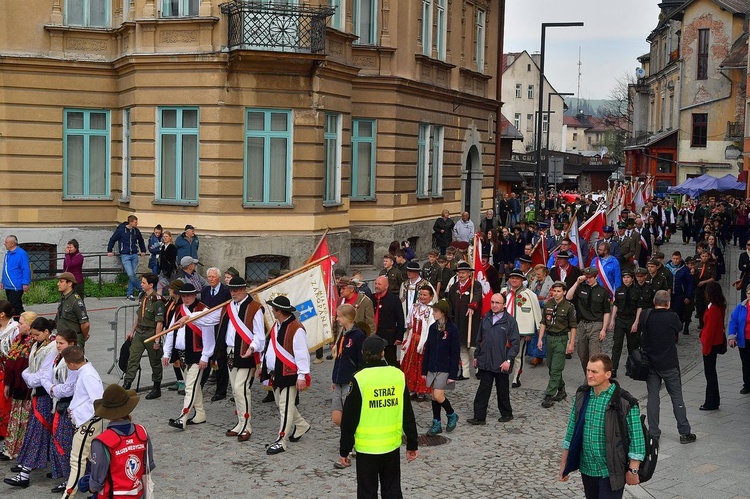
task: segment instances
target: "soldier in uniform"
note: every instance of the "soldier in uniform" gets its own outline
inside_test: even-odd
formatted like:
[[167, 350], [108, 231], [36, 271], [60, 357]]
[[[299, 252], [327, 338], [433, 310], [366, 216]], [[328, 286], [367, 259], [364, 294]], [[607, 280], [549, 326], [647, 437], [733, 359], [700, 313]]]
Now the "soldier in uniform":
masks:
[[638, 243], [633, 237], [626, 234], [627, 226], [626, 222], [618, 222], [617, 227], [618, 229], [620, 253], [619, 263], [622, 270], [628, 270], [633, 271], [635, 267], [634, 260], [636, 256], [636, 252]]
[[440, 276], [440, 267], [437, 261], [440, 255], [438, 249], [431, 249], [428, 254], [428, 262], [425, 262], [422, 268], [422, 276], [429, 281], [433, 288], [433, 289], [437, 290]]
[[671, 291], [674, 287], [674, 277], [670, 270], [665, 267], [664, 260], [665, 256], [663, 252], [660, 251], [655, 254], [654, 257], [659, 263], [657, 270], [658, 274], [664, 277], [668, 286], [667, 290], [671, 293]]
[[549, 371], [549, 380], [541, 407], [549, 408], [553, 406], [556, 401], [560, 401], [566, 398], [565, 384], [562, 374], [565, 366], [566, 356], [572, 354], [575, 348], [577, 323], [576, 311], [573, 305], [565, 299], [566, 284], [562, 281], [556, 281], [551, 288], [552, 298], [543, 305], [537, 348], [541, 351], [544, 346], [544, 338], [546, 333], [547, 362]]
[[597, 268], [589, 267], [583, 270], [584, 275], [578, 278], [573, 286], [567, 291], [566, 298], [574, 303], [576, 308], [579, 332], [577, 350], [584, 374], [591, 355], [601, 352], [601, 344], [605, 339], [610, 317], [611, 307], [609, 292], [597, 282]]
[[386, 253], [383, 257], [383, 261], [384, 269], [380, 271], [380, 275], [386, 277], [388, 281], [388, 292], [398, 296], [404, 279], [402, 278], [401, 271], [395, 265], [396, 260], [394, 256]]
[[547, 249], [550, 253], [555, 250], [555, 248], [559, 247], [562, 241], [563, 237], [562, 232], [563, 224], [559, 222], [554, 223], [554, 233], [546, 238]]
[[612, 355], [613, 366], [612, 377], [616, 377], [624, 341], [626, 338], [628, 354], [638, 347], [638, 323], [642, 309], [641, 290], [634, 282], [634, 271], [625, 269], [622, 273], [622, 285], [616, 289], [613, 306], [612, 317], [609, 323], [609, 330], [614, 332]]
[[263, 352], [265, 344], [265, 324], [263, 307], [247, 294], [247, 283], [242, 277], [236, 276], [231, 279], [228, 286], [232, 301], [224, 307], [218, 329], [217, 350], [223, 349], [226, 353], [230, 382], [235, 403], [235, 412], [238, 421], [233, 428], [225, 432], [226, 437], [237, 437], [239, 442], [248, 441], [253, 431], [250, 423], [251, 411], [250, 390], [257, 365], [261, 363], [259, 353]]
[[644, 309], [653, 308], [653, 299], [656, 291], [652, 285], [647, 281], [648, 273], [647, 269], [643, 267], [638, 267], [635, 272], [636, 281], [641, 293], [641, 308]]
[[57, 276], [58, 282], [58, 290], [61, 294], [61, 299], [59, 304], [56, 318], [57, 330], [60, 331], [69, 330], [75, 332], [78, 337], [78, 345], [84, 348], [86, 340], [90, 337], [90, 324], [89, 320], [83, 299], [78, 293], [74, 292], [74, 287], [77, 281], [71, 272], [64, 272]]
[[165, 319], [165, 305], [163, 299], [156, 294], [155, 289], [159, 276], [149, 273], [143, 275], [141, 279], [141, 286], [144, 291], [141, 295], [137, 314], [132, 328], [127, 337], [131, 342], [128, 364], [124, 379], [123, 388], [129, 390], [140, 365], [140, 361], [143, 351], [146, 349], [152, 371], [153, 388], [145, 398], [149, 400], [161, 397], [160, 387], [163, 371], [161, 361], [162, 353], [161, 338], [157, 338], [152, 345], [146, 345], [145, 340], [155, 334], [161, 333]]
[[[661, 274], [658, 270], [661, 264], [658, 260], [654, 258], [647, 262], [647, 267], [648, 273], [647, 280], [653, 287], [655, 291], [664, 290], [670, 292], [670, 287], [668, 282], [664, 275]], [[668, 274], [670, 272], [667, 270]]]

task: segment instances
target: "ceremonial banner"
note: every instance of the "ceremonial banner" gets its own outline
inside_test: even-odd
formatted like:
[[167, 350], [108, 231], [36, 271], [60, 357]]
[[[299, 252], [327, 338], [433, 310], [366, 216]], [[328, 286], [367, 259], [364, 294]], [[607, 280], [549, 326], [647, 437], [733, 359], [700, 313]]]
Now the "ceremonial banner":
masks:
[[320, 264], [261, 291], [256, 293], [256, 297], [264, 306], [268, 323], [273, 324], [276, 320], [272, 312], [272, 308], [265, 303], [280, 295], [286, 296], [290, 302], [297, 310], [295, 314], [303, 325], [307, 333], [307, 341], [308, 349], [312, 351], [332, 341], [332, 327], [328, 302], [327, 285]]
[[573, 216], [568, 233], [568, 237], [571, 241], [571, 250], [578, 258], [579, 268], [584, 268], [584, 260], [582, 256], [581, 245], [582, 244], [580, 239], [578, 227], [578, 221], [576, 216]]
[[[322, 237], [312, 255], [306, 263], [312, 262], [324, 257], [329, 257], [321, 263], [321, 267], [328, 295], [328, 303], [331, 325], [336, 316], [336, 310], [339, 299], [337, 286], [335, 282], [333, 266], [339, 262], [336, 257], [330, 255], [327, 240], [327, 230]], [[333, 333], [331, 331], [331, 338]]]
[[546, 266], [549, 257], [548, 254], [546, 244], [546, 236], [542, 236], [537, 242], [535, 246], [533, 247], [531, 255], [532, 261], [532, 267], [540, 264]]
[[481, 260], [481, 246], [479, 236], [477, 233], [474, 238], [473, 264], [475, 280], [481, 284], [482, 292], [482, 298], [481, 315], [476, 318], [478, 319], [490, 310], [492, 291], [489, 283], [485, 274]]

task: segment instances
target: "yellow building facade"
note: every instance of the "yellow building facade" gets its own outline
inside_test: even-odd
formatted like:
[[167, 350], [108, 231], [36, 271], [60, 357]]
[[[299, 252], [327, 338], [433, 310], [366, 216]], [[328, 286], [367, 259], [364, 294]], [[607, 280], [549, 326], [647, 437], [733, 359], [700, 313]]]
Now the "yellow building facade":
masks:
[[454, 213], [468, 209], [477, 223], [483, 208], [491, 207], [495, 122], [500, 107], [495, 94], [500, 6], [491, 0], [333, 0], [300, 4], [292, 0], [254, 2], [200, 0], [30, 0], [22, 3], [3, 2], [0, 14], [0, 225], [23, 241], [55, 244], [61, 252], [67, 238], [78, 237], [84, 253], [102, 251], [115, 224], [135, 212], [145, 236], [157, 222], [177, 235], [187, 223], [196, 226], [201, 242], [200, 256], [208, 265], [244, 267], [251, 278], [261, 260], [273, 266], [298, 266], [308, 257], [321, 233], [330, 228], [330, 245], [344, 265], [374, 263], [392, 240], [414, 239], [421, 257], [429, 248], [432, 223], [445, 207]]

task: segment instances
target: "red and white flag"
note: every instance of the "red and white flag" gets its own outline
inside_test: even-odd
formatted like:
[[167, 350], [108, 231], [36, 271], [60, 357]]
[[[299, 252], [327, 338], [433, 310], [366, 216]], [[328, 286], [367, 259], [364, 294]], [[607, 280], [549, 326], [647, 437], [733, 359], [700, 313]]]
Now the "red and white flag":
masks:
[[595, 214], [582, 224], [579, 230], [579, 237], [588, 242], [588, 247], [589, 249], [586, 261], [590, 261], [595, 255], [596, 250], [591, 242], [595, 242], [597, 238], [603, 234], [603, 229], [607, 222], [604, 210], [598, 210]]
[[[322, 262], [320, 266], [323, 274], [323, 278], [326, 286], [328, 298], [328, 306], [330, 313], [330, 325], [336, 317], [336, 310], [339, 299], [338, 290], [336, 285], [333, 270], [333, 266], [339, 262], [336, 257], [332, 256]], [[327, 240], [327, 232], [322, 237], [313, 253], [306, 263], [312, 262], [330, 255]]]
[[576, 216], [572, 216], [572, 221], [570, 225], [568, 233], [568, 237], [571, 241], [571, 251], [577, 256], [580, 269], [584, 267], [584, 262], [581, 251], [580, 234], [579, 235], [578, 221]]
[[474, 277], [476, 281], [480, 283], [482, 291], [482, 304], [481, 313], [483, 314], [490, 310], [492, 290], [487, 278], [481, 259], [481, 242], [478, 234], [474, 234], [473, 259]]
[[546, 245], [546, 236], [542, 236], [534, 247], [531, 254], [532, 262], [532, 266], [535, 266], [539, 264], [546, 266], [549, 257]]

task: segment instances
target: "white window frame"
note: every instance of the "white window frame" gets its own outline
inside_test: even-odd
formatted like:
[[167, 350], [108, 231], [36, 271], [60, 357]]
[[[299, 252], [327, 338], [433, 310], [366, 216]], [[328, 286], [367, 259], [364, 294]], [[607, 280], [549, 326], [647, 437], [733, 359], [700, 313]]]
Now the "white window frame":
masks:
[[[157, 150], [156, 163], [157, 167], [155, 200], [156, 204], [169, 204], [194, 206], [199, 204], [200, 190], [200, 108], [195, 106], [164, 106], [156, 108], [157, 116]], [[163, 197], [162, 187], [164, 172], [163, 158], [162, 153], [164, 136], [175, 135], [177, 147], [175, 154], [176, 162], [175, 179], [175, 198]], [[182, 184], [181, 180], [184, 174], [182, 160], [184, 153], [184, 143], [183, 138], [189, 136], [195, 136], [195, 152], [196, 162], [194, 174], [195, 178], [196, 190], [194, 198], [187, 197], [182, 191]], [[196, 111], [196, 127], [182, 127], [182, 118], [185, 111]], [[164, 127], [163, 116], [164, 111], [176, 111], [176, 124], [174, 128]]]
[[515, 88], [515, 98], [522, 98], [522, 84], [520, 83], [516, 83]]
[[432, 41], [433, 15], [433, 0], [422, 0], [421, 33], [422, 49], [422, 53], [428, 57], [432, 57], [432, 50], [433, 46]]
[[534, 98], [535, 92], [535, 88], [533, 84], [527, 86], [527, 98], [533, 100]]
[[178, 0], [179, 3], [178, 8], [178, 14], [167, 14], [168, 10], [168, 5], [173, 0], [161, 0], [160, 4], [161, 8], [161, 17], [169, 17], [173, 18], [178, 17], [187, 17], [198, 16], [199, 14], [201, 0], [195, 0], [197, 3], [195, 12], [193, 13], [190, 12], [190, 5], [193, 0]]
[[418, 135], [417, 193], [417, 198], [442, 197], [443, 158], [444, 152], [444, 127], [439, 125], [433, 125], [426, 123], [420, 123]]
[[548, 133], [549, 129], [549, 114], [547, 113], [543, 113], [542, 118], [542, 132], [544, 133]]
[[435, 0], [436, 4], [435, 17], [435, 34], [436, 32], [435, 46], [438, 60], [446, 60], [447, 28], [447, 20], [446, 22], [447, 13], [446, 0]]
[[130, 152], [131, 150], [131, 108], [124, 108], [122, 114], [122, 161], [121, 182], [122, 190], [120, 198], [120, 202], [130, 202], [130, 182], [131, 160]]
[[517, 130], [521, 130], [521, 113], [515, 113], [514, 116], [514, 126]]
[[[243, 207], [269, 207], [292, 206], [293, 146], [294, 117], [292, 109], [270, 108], [245, 108], [244, 137], [244, 172]], [[271, 200], [271, 184], [273, 172], [272, 155], [272, 142], [282, 138], [285, 142], [286, 155], [284, 193], [284, 200]], [[262, 139], [264, 144], [264, 158], [262, 167], [263, 177], [262, 199], [249, 199], [250, 192], [249, 187], [252, 182], [258, 182], [256, 171], [252, 169], [248, 155], [248, 144], [250, 139]], [[263, 114], [263, 130], [249, 130], [249, 118], [251, 113], [256, 114]], [[286, 130], [272, 130], [273, 115], [284, 115], [286, 123]]]
[[335, 12], [331, 19], [331, 27], [338, 30], [343, 31], [345, 30], [345, 8], [346, 0], [328, 0], [329, 6], [335, 8]]
[[[64, 10], [65, 18], [65, 26], [98, 27], [109, 27], [111, 23], [110, 17], [111, 15], [111, 0], [65, 0]], [[103, 4], [105, 9], [105, 20], [103, 24], [91, 24], [91, 5], [95, 2]], [[79, 4], [83, 13], [83, 22], [79, 24], [72, 23], [69, 17], [69, 13], [73, 9], [69, 6], [73, 3]]]

